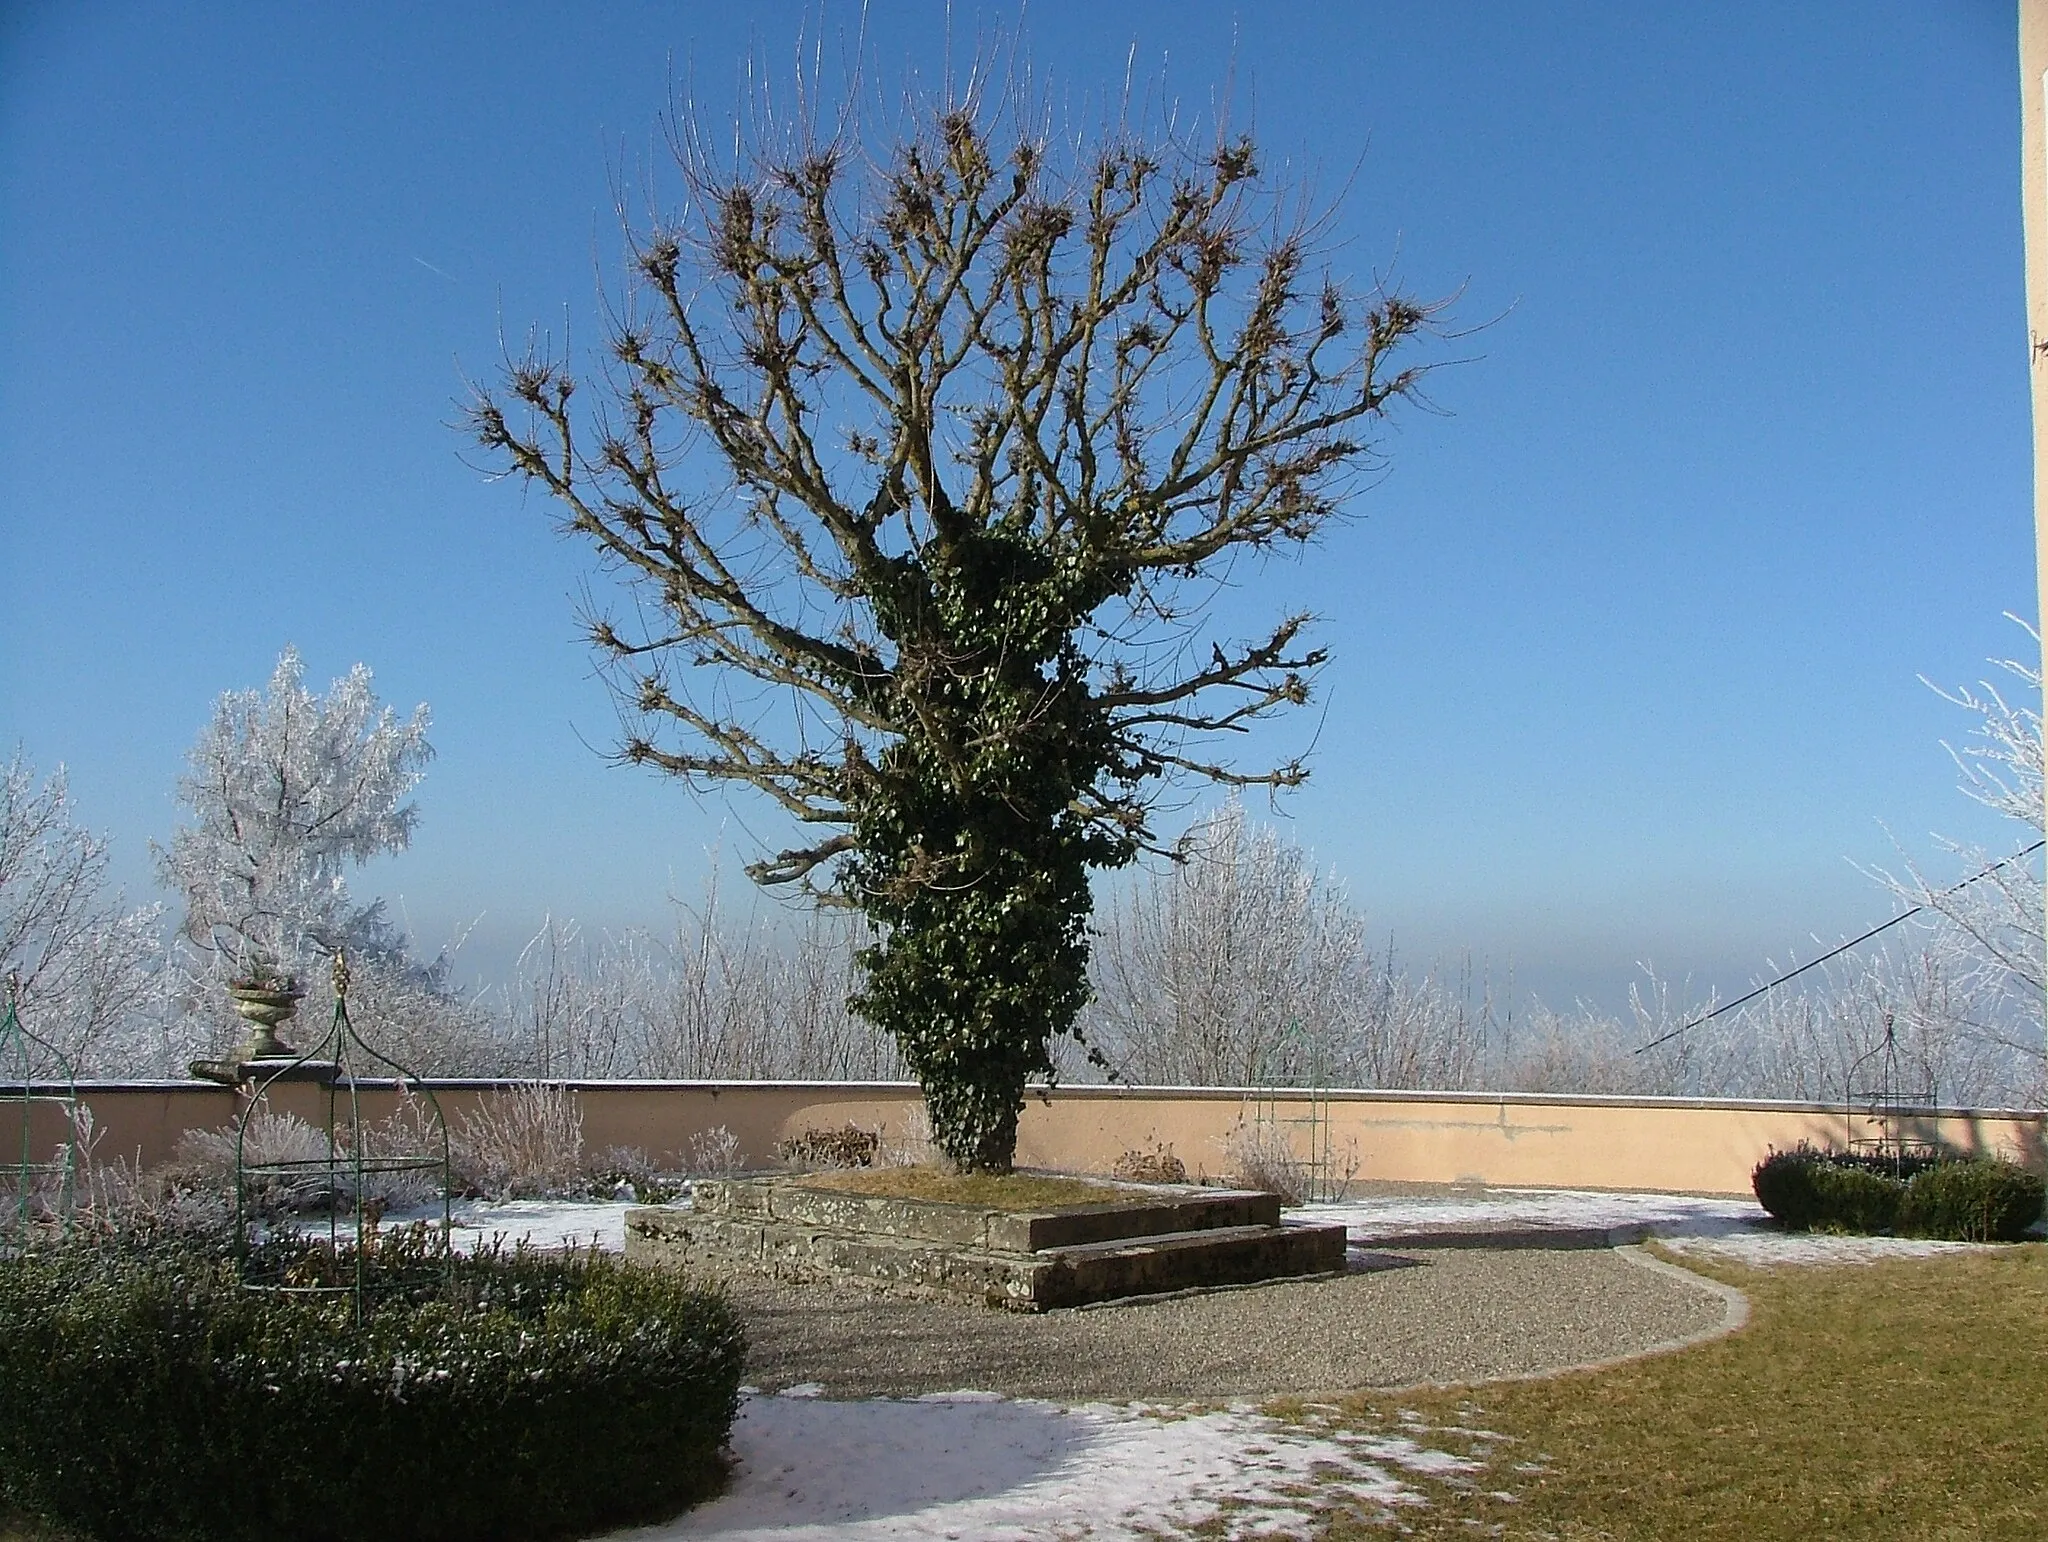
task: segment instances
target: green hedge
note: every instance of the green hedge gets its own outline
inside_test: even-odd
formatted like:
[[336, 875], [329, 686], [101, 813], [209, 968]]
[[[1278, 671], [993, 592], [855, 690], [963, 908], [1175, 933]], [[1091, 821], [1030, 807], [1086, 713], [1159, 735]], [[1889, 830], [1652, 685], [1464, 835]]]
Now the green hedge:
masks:
[[2017, 1241], [2041, 1215], [2048, 1188], [2041, 1177], [2005, 1162], [1970, 1159], [1937, 1166], [1915, 1176], [1908, 1185], [1900, 1203], [1898, 1229], [1904, 1234], [1974, 1241]]
[[1823, 1162], [1813, 1166], [1812, 1179], [1822, 1225], [1831, 1230], [1867, 1235], [1889, 1233], [1894, 1228], [1907, 1182], [1891, 1174], [1878, 1172], [1860, 1166]]
[[1817, 1149], [1803, 1143], [1789, 1152], [1773, 1152], [1753, 1170], [1753, 1189], [1762, 1207], [1789, 1229], [1901, 1235], [1965, 1241], [2018, 1241], [2043, 1212], [2044, 1179], [2008, 1161], [1950, 1156], [1915, 1158], [1896, 1167], [1890, 1160]]
[[[723, 1478], [719, 1455], [736, 1412], [745, 1349], [739, 1318], [723, 1296], [602, 1256], [555, 1257], [523, 1252], [454, 1260], [451, 1285], [380, 1301], [360, 1326], [344, 1299], [248, 1292], [220, 1256], [192, 1246], [122, 1247], [74, 1244], [0, 1261], [0, 1497], [20, 1511], [102, 1539], [451, 1539], [568, 1536], [673, 1514], [714, 1491]], [[417, 1275], [418, 1247], [385, 1245], [371, 1263], [373, 1285]], [[303, 1279], [325, 1272], [315, 1250], [290, 1242], [272, 1245], [269, 1264]]]

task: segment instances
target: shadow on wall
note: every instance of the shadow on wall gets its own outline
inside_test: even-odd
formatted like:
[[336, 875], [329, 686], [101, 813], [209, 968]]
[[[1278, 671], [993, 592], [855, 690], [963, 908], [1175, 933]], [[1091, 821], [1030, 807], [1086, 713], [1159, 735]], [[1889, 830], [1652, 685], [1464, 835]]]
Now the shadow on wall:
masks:
[[[1975, 1157], [1997, 1158], [2015, 1162], [2038, 1172], [2048, 1173], [2048, 1133], [2041, 1119], [2030, 1121], [1989, 1116], [1979, 1112], [1961, 1111], [1941, 1114], [1922, 1113], [1899, 1116], [1893, 1121], [1898, 1137], [1910, 1145], [1942, 1146]], [[1874, 1133], [1879, 1120], [1866, 1118]]]

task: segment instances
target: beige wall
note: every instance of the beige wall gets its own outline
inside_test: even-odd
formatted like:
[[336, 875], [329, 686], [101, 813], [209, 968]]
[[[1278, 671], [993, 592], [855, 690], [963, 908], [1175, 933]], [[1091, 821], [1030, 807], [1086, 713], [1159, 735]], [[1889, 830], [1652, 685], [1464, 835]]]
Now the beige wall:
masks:
[[[1029, 1099], [1020, 1127], [1018, 1161], [1027, 1165], [1102, 1172], [1123, 1152], [1168, 1145], [1193, 1174], [1224, 1175], [1231, 1169], [1226, 1146], [1237, 1125], [1269, 1118], [1307, 1155], [1313, 1117], [1341, 1172], [1353, 1164], [1358, 1179], [1736, 1193], [1747, 1191], [1751, 1167], [1769, 1151], [1806, 1140], [1825, 1145], [1876, 1132], [1870, 1122], [1822, 1105], [1482, 1094], [1339, 1092], [1321, 1098], [1224, 1090], [1073, 1087]], [[915, 1136], [923, 1113], [914, 1087], [895, 1084], [614, 1082], [570, 1084], [583, 1116], [585, 1148], [639, 1147], [665, 1168], [685, 1165], [692, 1137], [722, 1126], [734, 1135], [745, 1163], [767, 1165], [778, 1140], [805, 1130], [857, 1124], [898, 1145]], [[92, 1113], [99, 1159], [155, 1164], [170, 1156], [183, 1129], [224, 1126], [234, 1116], [233, 1094], [203, 1083], [82, 1084], [79, 1098]], [[2048, 1132], [2041, 1113], [1946, 1111], [1912, 1116], [1908, 1133], [2048, 1169]], [[460, 1120], [513, 1083], [431, 1083], [451, 1123]], [[303, 1084], [273, 1091], [276, 1103], [305, 1117], [320, 1118], [322, 1090]], [[0, 1088], [0, 1165], [20, 1151], [20, 1114]], [[392, 1090], [364, 1088], [364, 1115], [380, 1119], [393, 1104]], [[42, 1104], [31, 1128], [37, 1148], [55, 1137], [54, 1115]]]

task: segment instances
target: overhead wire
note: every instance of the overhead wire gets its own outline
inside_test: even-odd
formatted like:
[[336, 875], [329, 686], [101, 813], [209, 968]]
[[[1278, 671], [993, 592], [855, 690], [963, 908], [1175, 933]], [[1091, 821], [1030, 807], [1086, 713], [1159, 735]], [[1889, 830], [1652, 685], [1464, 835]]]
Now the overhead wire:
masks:
[[1638, 1056], [1649, 1052], [1710, 1021], [1847, 952], [1930, 907], [1937, 901], [1953, 895], [2009, 865], [2024, 859], [2048, 846], [2048, 839], [2043, 839], [1997, 862], [1924, 902], [1917, 904], [1853, 939], [1751, 991], [1690, 1021], [1631, 1052]]

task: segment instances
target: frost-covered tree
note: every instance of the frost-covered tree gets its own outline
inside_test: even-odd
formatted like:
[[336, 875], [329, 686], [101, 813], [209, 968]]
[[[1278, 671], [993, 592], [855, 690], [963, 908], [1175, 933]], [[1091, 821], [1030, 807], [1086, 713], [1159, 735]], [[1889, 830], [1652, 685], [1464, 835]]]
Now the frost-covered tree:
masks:
[[852, 110], [832, 117], [805, 81], [797, 121], [766, 121], [741, 148], [683, 114], [674, 139], [687, 202], [630, 232], [635, 292], [616, 307], [604, 366], [584, 376], [545, 352], [518, 361], [471, 405], [470, 424], [493, 465], [549, 492], [572, 529], [639, 585], [641, 627], [596, 618], [591, 632], [632, 718], [622, 754], [703, 787], [744, 786], [771, 798], [804, 834], [751, 873], [859, 907], [875, 927], [856, 1007], [895, 1038], [924, 1090], [937, 1143], [962, 1168], [1007, 1170], [1027, 1081], [1054, 1073], [1050, 1047], [1086, 1003], [1090, 870], [1122, 868], [1153, 843], [1148, 811], [1164, 778], [1292, 787], [1304, 767], [1235, 770], [1215, 748], [1270, 714], [1304, 703], [1322, 654], [1294, 613], [1244, 639], [1203, 635], [1199, 614], [1218, 581], [1248, 558], [1298, 549], [1330, 525], [1373, 456], [1373, 429], [1419, 381], [1402, 357], [1428, 310], [1397, 293], [1351, 291], [1325, 270], [1300, 190], [1269, 179], [1251, 141], [1228, 132], [1059, 131], [1039, 103], [1002, 93], [982, 60], [944, 101], [910, 98], [881, 134]]
[[[18, 750], [0, 771], [0, 972], [12, 986], [24, 1026], [62, 1055], [73, 1072], [135, 1070], [148, 1029], [145, 1019], [162, 951], [157, 929], [160, 906], [130, 909], [108, 882], [108, 842], [76, 823], [63, 767], [38, 786], [34, 769]], [[36, 1063], [28, 1069], [43, 1075], [57, 1068]]]
[[408, 796], [431, 755], [424, 704], [406, 721], [378, 702], [368, 668], [359, 664], [320, 697], [305, 689], [300, 655], [287, 647], [265, 689], [225, 692], [191, 751], [177, 797], [192, 817], [156, 855], [163, 882], [185, 900], [182, 937], [202, 954], [214, 975], [305, 977], [316, 959], [346, 948], [366, 965], [403, 961], [403, 940], [384, 917], [381, 900], [357, 905], [346, 886], [346, 869], [407, 847], [418, 815]]
[[1089, 1032], [1119, 1076], [1139, 1083], [1243, 1086], [1334, 1085], [1403, 1088], [1469, 1086], [1478, 1073], [1492, 1027], [1490, 1010], [1432, 970], [1411, 976], [1399, 965], [1391, 945], [1375, 950], [1365, 920], [1335, 876], [1318, 870], [1313, 853], [1271, 827], [1254, 824], [1235, 799], [1197, 821], [1180, 843], [1179, 860], [1126, 891], [1111, 904], [1093, 958]]
[[[2038, 859], [2025, 860], [1955, 842], [1943, 842], [1975, 876], [1963, 883], [1937, 882], [1909, 861], [1902, 876], [1881, 872], [1876, 875], [1906, 903], [1922, 907], [1939, 919], [1932, 946], [1947, 950], [1946, 969], [1966, 984], [1975, 1008], [1967, 1025], [1975, 1033], [2040, 1058], [2043, 1054], [2043, 996], [2048, 984], [2048, 946], [2044, 946], [2043, 888]], [[1990, 661], [2017, 685], [1989, 682], [1938, 693], [1970, 713], [1976, 722], [1961, 745], [1945, 745], [1963, 775], [1962, 792], [2038, 836], [2042, 830], [2044, 753], [2040, 667], [2024, 659], [2007, 658]], [[2038, 659], [2039, 635], [2030, 625], [2011, 617], [2029, 636]]]

